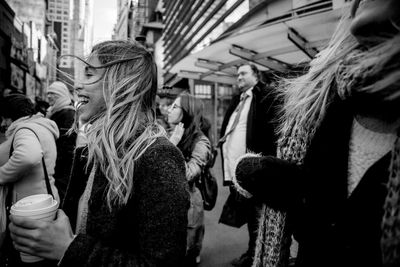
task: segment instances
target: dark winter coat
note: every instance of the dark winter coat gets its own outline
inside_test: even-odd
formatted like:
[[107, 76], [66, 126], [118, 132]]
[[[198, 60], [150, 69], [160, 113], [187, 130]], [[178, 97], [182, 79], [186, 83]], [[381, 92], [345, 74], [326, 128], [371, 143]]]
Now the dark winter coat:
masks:
[[[264, 155], [276, 155], [277, 141], [276, 129], [277, 123], [277, 114], [279, 106], [279, 102], [275, 91], [273, 88], [267, 87], [263, 82], [259, 82], [252, 88], [253, 97], [248, 114], [246, 136], [246, 146], [247, 150], [256, 153], [261, 153]], [[223, 137], [226, 131], [230, 118], [240, 101], [240, 95], [236, 95], [232, 100], [231, 103], [226, 112], [221, 128], [220, 136]], [[222, 167], [224, 166], [223, 161], [223, 156], [222, 145], [221, 150]]]
[[67, 133], [74, 123], [75, 111], [72, 107], [70, 108], [65, 108], [53, 114], [50, 119], [56, 122], [60, 132], [60, 137], [56, 140], [57, 150], [57, 157], [54, 176], [56, 185], [58, 189], [60, 195], [60, 199], [63, 199], [65, 194], [72, 165], [73, 154], [74, 152], [76, 140], [76, 133], [69, 135]]
[[[189, 207], [189, 196], [185, 172], [185, 165], [183, 157], [179, 150], [165, 138], [160, 138], [148, 148], [135, 165], [135, 181], [132, 195], [127, 204], [121, 208], [114, 208], [110, 212], [105, 199], [107, 187], [107, 178], [98, 170], [95, 174], [91, 196], [89, 200], [86, 234], [78, 234], [67, 250], [61, 262], [61, 266], [152, 266], [180, 266], [185, 255], [186, 245], [187, 212]], [[75, 226], [79, 199], [85, 188], [88, 175], [84, 170], [86, 159], [83, 149], [79, 148], [76, 153], [72, 175], [63, 208], [70, 220], [73, 230]]]
[[353, 117], [349, 105], [343, 101], [330, 106], [322, 123], [316, 132], [305, 157], [303, 166], [298, 167], [286, 161], [269, 156], [265, 157], [244, 159], [238, 165], [236, 174], [239, 184], [251, 193], [259, 200], [276, 209], [287, 211], [289, 220], [294, 230], [295, 237], [299, 243], [299, 250], [296, 266], [322, 266], [326, 267], [335, 266], [373, 266], [377, 267], [382, 266], [380, 246], [381, 228], [381, 221], [383, 214], [383, 206], [386, 193], [386, 183], [389, 176], [388, 170], [390, 161], [390, 153], [380, 159], [368, 169], [355, 189], [348, 198], [348, 168], [349, 146]]

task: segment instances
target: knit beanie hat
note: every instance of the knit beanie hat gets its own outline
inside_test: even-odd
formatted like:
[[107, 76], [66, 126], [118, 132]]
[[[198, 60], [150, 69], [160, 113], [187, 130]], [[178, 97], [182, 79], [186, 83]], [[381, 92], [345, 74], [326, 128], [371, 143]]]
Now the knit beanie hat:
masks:
[[69, 91], [67, 87], [64, 83], [59, 81], [55, 81], [48, 87], [47, 92], [49, 93], [53, 93], [58, 95], [62, 97], [66, 97], [71, 98]]
[[5, 97], [4, 98], [0, 106], [0, 114], [5, 118], [10, 118], [14, 121], [20, 118], [25, 116], [29, 116], [35, 114], [35, 110], [34, 105], [30, 99], [26, 96], [21, 94], [12, 94]]

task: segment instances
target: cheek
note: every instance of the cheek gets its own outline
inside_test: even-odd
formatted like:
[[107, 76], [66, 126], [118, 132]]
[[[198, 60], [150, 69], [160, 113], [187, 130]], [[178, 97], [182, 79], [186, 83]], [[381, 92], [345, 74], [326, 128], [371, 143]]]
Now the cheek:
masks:
[[97, 112], [102, 110], [105, 109], [106, 105], [104, 98], [101, 96], [97, 96], [95, 100], [94, 102], [93, 100], [93, 109]]
[[182, 115], [179, 109], [175, 110], [174, 110], [169, 113], [168, 117], [170, 122], [174, 123], [179, 122], [181, 121], [182, 117]]

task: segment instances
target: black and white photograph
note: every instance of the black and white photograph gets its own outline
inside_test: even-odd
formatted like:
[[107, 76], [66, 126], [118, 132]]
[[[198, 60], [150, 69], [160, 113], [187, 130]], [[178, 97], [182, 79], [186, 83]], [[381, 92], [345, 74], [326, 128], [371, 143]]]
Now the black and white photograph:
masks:
[[279, 267], [400, 267], [400, 0], [0, 0], [0, 267]]

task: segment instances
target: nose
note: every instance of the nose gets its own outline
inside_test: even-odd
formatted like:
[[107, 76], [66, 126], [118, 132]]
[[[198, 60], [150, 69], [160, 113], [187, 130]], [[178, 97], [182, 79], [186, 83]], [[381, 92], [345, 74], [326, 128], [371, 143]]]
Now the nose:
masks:
[[75, 90], [76, 94], [79, 94], [83, 89], [83, 85], [79, 84], [81, 85], [77, 85], [75, 88]]

